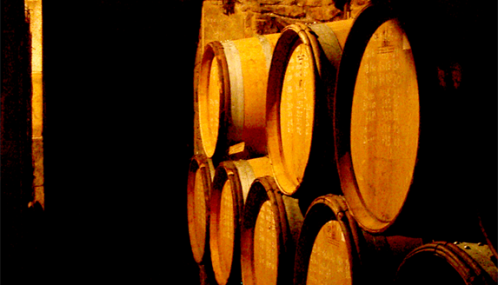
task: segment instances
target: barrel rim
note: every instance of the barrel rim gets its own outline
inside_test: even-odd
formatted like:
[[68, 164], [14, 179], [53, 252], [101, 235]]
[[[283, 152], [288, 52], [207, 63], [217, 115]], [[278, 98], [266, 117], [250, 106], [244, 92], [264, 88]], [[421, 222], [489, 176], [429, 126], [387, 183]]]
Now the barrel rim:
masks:
[[322, 227], [329, 221], [335, 221], [339, 222], [342, 231], [345, 238], [345, 241], [349, 256], [350, 272], [352, 276], [357, 274], [355, 269], [359, 261], [358, 254], [359, 236], [355, 224], [354, 219], [350, 216], [346, 202], [342, 195], [328, 194], [316, 198], [310, 205], [306, 213], [297, 245], [296, 250], [296, 258], [294, 268], [294, 284], [306, 284], [308, 275], [309, 263], [314, 243], [317, 236]]
[[[217, 166], [213, 180], [211, 193], [211, 197], [209, 205], [210, 215], [210, 239], [209, 246], [211, 253], [211, 259], [216, 281], [220, 284], [226, 284], [232, 279], [237, 277], [238, 272], [233, 271], [238, 267], [240, 260], [237, 256], [239, 256], [240, 248], [238, 241], [240, 238], [240, 225], [238, 221], [242, 215], [243, 207], [242, 187], [239, 176], [238, 170], [233, 161], [223, 161]], [[234, 209], [234, 217], [233, 221], [234, 235], [234, 243], [232, 249], [232, 262], [230, 266], [230, 272], [219, 275], [221, 271], [220, 259], [220, 252], [218, 239], [219, 237], [219, 218], [221, 207], [221, 198], [223, 187], [231, 175], [230, 183], [231, 181], [232, 198]], [[237, 177], [237, 179], [232, 178]]]
[[[211, 159], [208, 158], [202, 155], [194, 155], [192, 158], [189, 166], [187, 186], [187, 212], [188, 222], [189, 238], [194, 259], [199, 265], [206, 261], [209, 250], [208, 251], [209, 229], [209, 218], [210, 214], [209, 207], [209, 203], [211, 192], [211, 187], [212, 175], [214, 168]], [[191, 221], [196, 218], [190, 210], [190, 207], [188, 207], [189, 201], [195, 201], [195, 180], [197, 171], [203, 171], [201, 173], [205, 191], [204, 195], [205, 197], [205, 207], [206, 211], [205, 216], [206, 218], [204, 222], [206, 230], [205, 235], [205, 239], [200, 243], [204, 243], [201, 252], [199, 252], [191, 246], [194, 239], [192, 225]]]
[[492, 280], [492, 278], [483, 268], [483, 267], [466, 252], [454, 243], [443, 241], [434, 241], [420, 246], [408, 253], [399, 266], [395, 278], [394, 277], [395, 283], [399, 280], [400, 274], [408, 262], [414, 258], [420, 257], [421, 254], [438, 258], [443, 258], [450, 265], [466, 284], [495, 284], [497, 280]]
[[[316, 65], [315, 63], [317, 55], [313, 53], [313, 46], [317, 45], [316, 40], [310, 33], [309, 27], [298, 23], [287, 26], [282, 32], [275, 46], [268, 76], [268, 81], [266, 101], [266, 113], [267, 123], [266, 127], [267, 139], [267, 151], [272, 163], [273, 176], [278, 186], [284, 194], [293, 196], [296, 193], [300, 185], [300, 181], [296, 178], [289, 177], [284, 166], [283, 149], [282, 145], [280, 117], [280, 104], [284, 78], [287, 65], [294, 50], [300, 43], [304, 46], [306, 52], [313, 61], [314, 69], [313, 78], [317, 77]], [[315, 127], [315, 120], [313, 117], [313, 123], [311, 128]], [[316, 85], [313, 91], [313, 97], [316, 90]]]
[[[278, 263], [281, 257], [282, 233], [286, 230], [285, 213], [277, 201], [279, 196], [274, 193], [279, 190], [274, 179], [269, 176], [257, 178], [252, 184], [248, 194], [246, 203], [244, 206], [244, 212], [242, 217], [241, 238], [241, 250], [242, 278], [243, 284], [256, 284], [254, 272], [255, 272], [254, 259], [254, 232], [258, 215], [264, 203], [269, 201], [274, 214], [277, 236], [279, 241], [276, 245], [277, 255], [277, 264], [276, 268], [279, 268]], [[279, 280], [280, 273], [277, 270], [277, 280]]]
[[[223, 149], [228, 146], [227, 136], [228, 120], [230, 116], [223, 110], [229, 110], [228, 107], [231, 87], [230, 84], [227, 60], [224, 51], [224, 47], [220, 41], [214, 41], [209, 43], [205, 46], [200, 68], [197, 94], [198, 106], [197, 106], [199, 130], [200, 148], [207, 157], [212, 158], [223, 155]], [[218, 113], [219, 115], [217, 134], [214, 142], [212, 148], [207, 148], [205, 143], [208, 139], [204, 129], [204, 113], [209, 109], [206, 102], [208, 95], [209, 77], [213, 60], [217, 60], [220, 82], [222, 82], [220, 97], [220, 101]]]
[[[351, 151], [351, 139], [350, 135], [351, 131], [351, 121], [352, 105], [356, 80], [363, 54], [370, 39], [378, 27], [387, 21], [395, 19], [404, 27], [399, 20], [401, 13], [400, 9], [382, 4], [370, 4], [364, 8], [354, 21], [352, 28], [346, 41], [338, 73], [337, 88], [337, 94], [334, 98], [333, 105], [333, 131], [336, 163], [342, 191], [350, 210], [354, 215], [359, 226], [366, 231], [372, 233], [381, 233], [386, 231], [395, 221], [403, 209], [404, 204], [395, 216], [390, 220], [382, 220], [378, 218], [366, 207], [365, 202], [362, 198], [353, 166]], [[417, 168], [417, 160], [412, 173], [412, 182]], [[406, 195], [408, 195], [412, 186], [410, 185]], [[420, 146], [420, 134], [417, 143]], [[417, 159], [418, 157], [419, 149], [417, 149]], [[418, 75], [418, 67], [415, 66]]]

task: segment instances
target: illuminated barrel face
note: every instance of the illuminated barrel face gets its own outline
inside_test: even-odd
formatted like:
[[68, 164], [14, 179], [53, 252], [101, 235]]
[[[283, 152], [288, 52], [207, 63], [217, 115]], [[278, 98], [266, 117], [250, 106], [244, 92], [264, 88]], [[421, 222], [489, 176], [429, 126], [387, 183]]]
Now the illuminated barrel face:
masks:
[[187, 203], [188, 209], [187, 213], [188, 217], [188, 226], [190, 242], [195, 261], [200, 264], [205, 259], [208, 235], [207, 233], [208, 229], [209, 216], [207, 204], [209, 200], [209, 190], [210, 184], [209, 175], [209, 161], [203, 162], [196, 159], [191, 162], [188, 180], [189, 180], [188, 184]]
[[[304, 44], [298, 44], [293, 51], [287, 65], [283, 81], [280, 106], [280, 123], [281, 153], [284, 172], [285, 177], [277, 177], [277, 180], [285, 190], [298, 187], [303, 179], [310, 152], [313, 126], [315, 95], [315, 90], [314, 65], [312, 56], [309, 53]], [[290, 181], [284, 184], [282, 181]]]
[[213, 58], [211, 64], [209, 71], [208, 81], [201, 84], [205, 88], [200, 90], [199, 95], [199, 112], [200, 130], [204, 151], [208, 157], [212, 157], [214, 154], [218, 138], [218, 134], [220, 117], [219, 115], [220, 109], [220, 98], [222, 91], [222, 84], [219, 74], [220, 70], [216, 58]]
[[244, 284], [261, 285], [290, 284], [292, 280], [294, 264], [295, 247], [302, 223], [303, 218], [297, 199], [282, 195], [272, 176], [264, 176], [256, 179], [251, 186], [244, 209], [243, 221], [241, 227], [241, 256], [242, 280]]
[[405, 33], [396, 20], [389, 20], [379, 26], [368, 42], [361, 61], [355, 85], [351, 117], [351, 154], [354, 171], [359, 190], [359, 194], [364, 205], [375, 219], [384, 222], [389, 222], [394, 220], [401, 209], [411, 184], [417, 155], [419, 131], [419, 96], [416, 72], [411, 48]]
[[189, 235], [194, 258], [197, 262], [201, 262], [204, 255], [206, 243], [207, 221], [206, 190], [206, 185], [203, 180], [203, 174], [204, 168], [198, 168], [194, 175], [194, 182], [193, 193], [188, 195], [188, 203]]
[[337, 73], [342, 55], [343, 46], [352, 25], [353, 20], [345, 20], [328, 24], [306, 25], [296, 24], [290, 25], [284, 29], [275, 48], [269, 75], [267, 94], [267, 123], [266, 127], [268, 154], [272, 162], [273, 175], [281, 191], [286, 195], [297, 197], [303, 183], [314, 180], [313, 176], [322, 176], [318, 173], [332, 173], [331, 180], [338, 181], [336, 168], [332, 148], [332, 122], [327, 119], [328, 112], [332, 109], [333, 98], [335, 98]]
[[277, 284], [278, 264], [278, 239], [275, 215], [272, 209], [270, 201], [266, 201], [262, 205], [259, 213], [257, 217], [254, 232], [254, 267], [256, 282], [257, 285], [273, 284]]
[[314, 242], [309, 262], [306, 285], [327, 285], [338, 284], [345, 285], [352, 284], [350, 260], [344, 235], [341, 229], [339, 222], [332, 220], [324, 224], [320, 230]]
[[219, 280], [227, 280], [231, 271], [234, 250], [235, 230], [234, 224], [235, 222], [234, 212], [235, 210], [233, 200], [233, 194], [231, 184], [232, 182], [228, 179], [225, 183], [222, 190], [221, 197], [219, 225], [218, 236], [219, 234], [219, 244], [218, 244], [220, 255], [220, 259], [221, 275], [223, 275]]

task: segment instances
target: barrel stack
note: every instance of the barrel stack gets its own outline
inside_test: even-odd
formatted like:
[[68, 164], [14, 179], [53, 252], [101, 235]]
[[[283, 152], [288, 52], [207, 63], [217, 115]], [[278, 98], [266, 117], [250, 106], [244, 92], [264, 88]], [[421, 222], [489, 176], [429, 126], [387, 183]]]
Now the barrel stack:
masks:
[[263, 177], [271, 174], [269, 163], [267, 157], [261, 157], [247, 160], [229, 160], [221, 162], [217, 168], [212, 187], [212, 192], [210, 206], [211, 219], [210, 220], [210, 242], [211, 258], [216, 280], [220, 284], [231, 284], [240, 283], [241, 277], [241, 222], [244, 209], [248, 199], [250, 188], [256, 177]]
[[213, 165], [211, 184], [209, 186], [209, 197], [206, 208], [209, 212], [207, 225], [209, 239], [206, 243], [210, 254], [207, 261], [211, 267], [213, 278], [217, 284], [239, 284], [241, 277], [240, 254], [240, 221], [242, 217], [244, 205], [251, 185], [255, 178], [272, 175], [266, 149], [266, 99], [267, 79], [274, 48], [280, 34], [269, 34], [243, 39], [211, 42], [206, 45], [202, 57], [197, 92], [194, 96], [195, 121], [194, 136], [196, 155], [204, 157], [211, 161]]
[[[462, 134], [462, 114], [477, 114], [474, 110], [465, 111], [466, 101], [479, 79], [471, 72], [476, 63], [461, 53], [466, 46], [459, 46], [455, 30], [464, 26], [456, 14], [437, 9], [428, 14], [441, 16], [433, 23], [420, 23], [419, 14], [423, 9], [402, 1], [374, 1], [351, 18], [327, 23], [287, 25], [280, 33], [239, 40], [209, 43], [204, 51], [195, 103], [197, 123], [193, 134], [198, 145], [189, 170], [189, 228], [194, 259], [200, 264], [210, 263], [217, 284], [336, 284], [412, 284], [437, 280], [436, 284], [492, 284], [497, 282], [496, 225], [496, 190], [474, 177], [480, 172], [471, 166], [473, 159], [454, 150], [480, 144]], [[463, 189], [468, 195], [456, 194]]]

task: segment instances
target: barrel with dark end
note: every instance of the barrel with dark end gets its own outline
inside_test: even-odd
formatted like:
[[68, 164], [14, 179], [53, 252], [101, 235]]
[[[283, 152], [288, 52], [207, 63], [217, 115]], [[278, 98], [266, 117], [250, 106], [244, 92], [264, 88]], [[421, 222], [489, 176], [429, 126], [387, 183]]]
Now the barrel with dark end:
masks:
[[430, 285], [435, 284], [460, 284], [464, 285], [477, 284], [496, 284], [498, 271], [496, 265], [496, 260], [492, 260], [493, 255], [487, 245], [482, 243], [450, 242], [432, 242], [419, 247], [415, 249], [407, 255], [398, 269], [395, 279], [395, 285], [424, 284]]
[[199, 129], [196, 133], [196, 140], [200, 141], [200, 148], [207, 157], [213, 157], [222, 160], [230, 154], [240, 154], [239, 157], [250, 158], [266, 156], [265, 107], [268, 73], [273, 49], [280, 34], [272, 34], [237, 40], [217, 41], [207, 44], [202, 58], [200, 70], [197, 96], [195, 103]]
[[[496, 215], [491, 215], [488, 213], [482, 213], [479, 217], [479, 224], [484, 237], [489, 247], [495, 258], [495, 260], [498, 259], [497, 246], [498, 241], [497, 228], [497, 219]], [[496, 214], [496, 211], [493, 212]], [[492, 209], [494, 208], [489, 208]]]
[[225, 161], [220, 163], [216, 170], [213, 185], [210, 206], [210, 244], [211, 258], [216, 280], [220, 284], [232, 284], [240, 282], [240, 221], [242, 218], [244, 206], [251, 185], [256, 177], [269, 175], [270, 171], [269, 160], [265, 157], [247, 160]]
[[478, 214], [478, 219], [480, 228], [485, 240], [489, 247], [495, 258], [498, 259], [497, 247], [498, 239], [498, 213], [497, 200], [498, 192], [491, 184], [487, 186], [490, 186], [480, 189], [474, 194], [477, 201], [477, 205], [479, 205]]
[[195, 155], [191, 160], [189, 168], [187, 191], [188, 227], [191, 247], [195, 261], [199, 264], [210, 262], [209, 257], [209, 202], [212, 182], [214, 175], [214, 168], [211, 160], [200, 155]]
[[302, 214], [296, 199], [284, 195], [279, 191], [274, 179], [270, 175], [256, 179], [252, 185], [245, 205], [241, 231], [241, 247], [242, 281], [245, 285], [264, 284], [291, 284], [295, 247], [303, 219]]
[[423, 239], [400, 236], [393, 236], [373, 235], [361, 230], [349, 212], [343, 196], [328, 194], [315, 199], [308, 210], [305, 217], [297, 246], [294, 273], [294, 284], [390, 284], [397, 268], [407, 253], [423, 243]]
[[373, 233], [385, 232], [388, 228], [394, 233], [421, 235], [441, 240], [446, 236], [460, 235], [479, 240], [476, 213], [477, 205], [468, 193], [473, 188], [469, 168], [469, 160], [456, 152], [455, 147], [465, 148], [467, 139], [460, 135], [461, 110], [464, 82], [462, 75], [463, 58], [453, 54], [454, 40], [447, 43], [429, 27], [413, 17], [414, 7], [400, 5], [385, 6], [380, 4], [370, 6], [363, 11], [355, 21], [346, 42], [339, 71], [333, 114], [336, 155], [341, 187], [351, 212], [362, 228]]
[[[306, 184], [319, 183], [323, 182], [323, 177], [327, 177], [328, 183], [333, 186], [338, 184], [333, 149], [333, 138], [330, 132], [332, 123], [328, 118], [328, 106], [326, 97], [330, 94], [334, 94], [337, 71], [341, 58], [342, 50], [353, 20], [344, 20], [322, 24], [310, 25], [296, 24], [290, 25], [283, 30], [275, 48], [269, 75], [267, 98], [267, 116], [268, 154], [272, 162], [273, 172], [276, 182], [284, 194], [296, 197], [300, 195], [307, 195], [297, 191]], [[307, 189], [324, 189], [319, 187]]]

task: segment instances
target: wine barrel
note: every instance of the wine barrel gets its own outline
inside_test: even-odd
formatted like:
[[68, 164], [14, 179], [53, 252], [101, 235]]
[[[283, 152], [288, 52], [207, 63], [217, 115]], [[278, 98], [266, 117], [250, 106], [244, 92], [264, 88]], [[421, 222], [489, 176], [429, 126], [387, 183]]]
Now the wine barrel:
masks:
[[339, 195], [327, 194], [314, 200], [307, 212], [303, 223], [297, 246], [294, 273], [294, 284], [389, 284], [394, 276], [399, 265], [406, 254], [423, 243], [423, 239], [400, 236], [394, 236], [372, 235], [360, 229], [348, 210], [344, 197]]
[[268, 158], [264, 157], [247, 160], [229, 161], [221, 162], [216, 169], [213, 185], [210, 206], [210, 244], [211, 258], [216, 280], [219, 285], [237, 283], [240, 279], [240, 221], [242, 217], [245, 202], [251, 185], [256, 177], [268, 175], [271, 171]]
[[[277, 184], [283, 193], [298, 198], [301, 186], [315, 182], [319, 184], [323, 182], [323, 177], [327, 177], [329, 185], [338, 184], [333, 154], [332, 138], [330, 131], [332, 125], [328, 117], [328, 106], [326, 96], [335, 92], [335, 81], [344, 43], [354, 20], [343, 20], [322, 24], [318, 24], [307, 26], [303, 24], [293, 24], [288, 26], [283, 30], [275, 48], [270, 69], [267, 96], [267, 140], [268, 154], [272, 162], [273, 174]], [[316, 190], [323, 187], [308, 187]]]
[[209, 202], [211, 190], [211, 186], [214, 175], [214, 168], [211, 160], [201, 155], [194, 155], [191, 160], [189, 167], [187, 191], [188, 226], [190, 242], [194, 258], [199, 265], [210, 261], [209, 258], [208, 242], [209, 238]]
[[261, 284], [291, 284], [295, 246], [303, 220], [303, 216], [296, 199], [282, 194], [271, 176], [265, 176], [255, 180], [250, 189], [244, 209], [241, 232], [241, 252], [242, 274], [242, 283], [246, 285]]
[[209, 42], [205, 48], [201, 63], [197, 98], [195, 104], [198, 115], [198, 134], [203, 153], [208, 157], [219, 156], [221, 160], [229, 154], [240, 153], [239, 157], [252, 158], [266, 155], [265, 112], [266, 93], [268, 73], [274, 46], [280, 34], [269, 34], [245, 39]]
[[[456, 190], [472, 187], [472, 177], [466, 172], [469, 161], [455, 152], [455, 148], [465, 147], [467, 139], [461, 138], [458, 112], [463, 107], [458, 99], [462, 95], [464, 82], [460, 68], [465, 64], [452, 52], [454, 41], [445, 44], [446, 36], [438, 36], [439, 30], [429, 27], [413, 16], [415, 7], [379, 5], [370, 5], [359, 14], [352, 27], [345, 45], [338, 75], [338, 80], [333, 112], [335, 148], [341, 187], [349, 207], [358, 223], [363, 229], [373, 233], [383, 232], [389, 228], [394, 232], [408, 234], [431, 235], [436, 239], [457, 234], [473, 236], [478, 240], [475, 211], [476, 203], [470, 203], [468, 194], [458, 194]], [[397, 219], [396, 229], [392, 226]]]
[[407, 255], [398, 269], [395, 279], [395, 284], [405, 285], [412, 284], [460, 284], [464, 285], [477, 284], [496, 284], [498, 271], [496, 265], [496, 258], [494, 264], [492, 258], [492, 254], [488, 246], [484, 244], [459, 242], [454, 243], [437, 241], [423, 245], [415, 249]]

